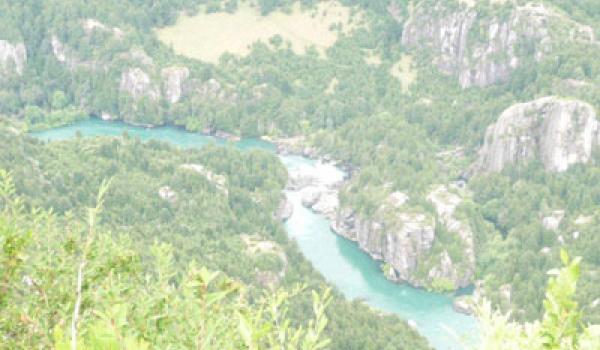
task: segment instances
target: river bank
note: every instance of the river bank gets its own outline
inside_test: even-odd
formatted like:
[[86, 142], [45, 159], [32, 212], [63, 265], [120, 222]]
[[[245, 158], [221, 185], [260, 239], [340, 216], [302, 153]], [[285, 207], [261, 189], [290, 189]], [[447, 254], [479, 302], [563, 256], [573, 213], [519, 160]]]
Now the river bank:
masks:
[[[332, 232], [357, 243], [360, 249], [366, 252], [376, 261], [381, 263], [384, 276], [393, 282], [406, 283], [417, 288], [439, 290], [435, 282], [448, 280], [446, 289], [455, 291], [454, 309], [458, 312], [470, 315], [474, 312], [474, 300], [478, 300], [479, 287], [473, 296], [465, 294], [465, 290], [472, 290], [472, 277], [474, 273], [474, 256], [471, 229], [454, 216], [454, 211], [463, 199], [453, 192], [452, 185], [440, 185], [426, 197], [432, 203], [441, 219], [437, 222], [427, 213], [413, 212], [406, 208], [405, 202], [409, 201], [409, 196], [401, 192], [394, 192], [380, 203], [378, 211], [384, 213], [388, 219], [363, 217], [351, 207], [340, 205], [340, 192], [350, 182], [351, 176], [348, 174], [359, 171], [348, 164], [342, 164], [329, 155], [323, 154], [318, 148], [312, 147], [305, 137], [297, 136], [288, 138], [279, 138], [265, 137], [263, 139], [276, 145], [279, 156], [294, 155], [310, 158], [316, 161], [313, 167], [306, 166], [289, 170], [288, 189], [300, 191], [302, 205], [329, 220]], [[437, 230], [438, 224], [459, 235], [460, 239], [468, 243], [467, 256], [471, 257], [469, 262], [471, 267], [461, 274], [457, 271], [464, 269], [457, 267], [446, 252], [442, 253], [438, 267], [433, 267], [425, 277], [416, 276], [416, 272], [429, 256], [438, 235]], [[391, 216], [401, 223], [391, 225], [387, 222]], [[335, 166], [341, 171], [338, 177], [333, 176]]]
[[[340, 210], [339, 194], [341, 189], [350, 179], [349, 172], [356, 171], [350, 164], [341, 164], [328, 155], [323, 155], [314, 147], [306, 146], [305, 139], [301, 136], [289, 138], [262, 138], [277, 146], [277, 152], [285, 163], [285, 157], [301, 157], [310, 159], [312, 163], [294, 167], [287, 164], [289, 176], [286, 194], [285, 205], [294, 209], [294, 205], [289, 205], [295, 201], [296, 207], [301, 206], [315, 214], [325, 218], [332, 233], [348, 241], [355, 243], [357, 247], [368, 254], [375, 264], [379, 265], [385, 262], [382, 256], [375, 255], [364, 248], [358, 238], [354, 238], [348, 234], [348, 222], [353, 219], [344, 216], [344, 210]], [[479, 293], [477, 288], [460, 288], [453, 295], [447, 294], [452, 300], [452, 307], [455, 312], [465, 315], [472, 316], [474, 309], [473, 301], [477, 300]], [[407, 281], [396, 278], [391, 278], [381, 268], [376, 272], [392, 282], [401, 284], [410, 288], [425, 290], [418, 283], [406, 285]], [[407, 199], [400, 193], [392, 198], [396, 206], [402, 205]], [[445, 328], [444, 331], [449, 333], [457, 340], [461, 336], [450, 328]], [[408, 324], [419, 330], [419, 323], [412, 319], [407, 319]], [[285, 220], [285, 222], [293, 215], [291, 210]], [[293, 212], [298, 211], [297, 207]]]

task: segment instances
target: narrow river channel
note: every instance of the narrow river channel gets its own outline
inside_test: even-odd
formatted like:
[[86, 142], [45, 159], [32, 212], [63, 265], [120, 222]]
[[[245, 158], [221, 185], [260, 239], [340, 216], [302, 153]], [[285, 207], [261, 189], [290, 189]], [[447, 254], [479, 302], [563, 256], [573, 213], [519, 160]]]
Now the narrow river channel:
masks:
[[[388, 313], [393, 313], [414, 324], [437, 350], [460, 350], [467, 349], [464, 344], [473, 344], [473, 337], [477, 337], [477, 326], [474, 318], [455, 312], [452, 307], [452, 296], [434, 293], [391, 282], [385, 279], [377, 263], [359, 249], [356, 244], [334, 234], [327, 219], [310, 211], [302, 206], [299, 192], [288, 191], [287, 195], [294, 208], [293, 214], [285, 225], [289, 235], [297, 241], [303, 254], [324, 277], [341, 291], [347, 298], [364, 300], [368, 305]], [[33, 133], [35, 137], [46, 140], [61, 140], [74, 137], [78, 134], [85, 136], [118, 136], [126, 132], [131, 136], [146, 140], [154, 139], [169, 142], [180, 147], [201, 147], [212, 142], [225, 144], [225, 142], [210, 136], [187, 132], [173, 127], [164, 127], [147, 129], [116, 122], [103, 122], [94, 118], [71, 125]], [[241, 149], [259, 148], [271, 152], [275, 152], [274, 145], [256, 139], [245, 139], [234, 144]], [[314, 166], [316, 162], [306, 158], [297, 156], [281, 156], [281, 160], [289, 170], [299, 166]]]

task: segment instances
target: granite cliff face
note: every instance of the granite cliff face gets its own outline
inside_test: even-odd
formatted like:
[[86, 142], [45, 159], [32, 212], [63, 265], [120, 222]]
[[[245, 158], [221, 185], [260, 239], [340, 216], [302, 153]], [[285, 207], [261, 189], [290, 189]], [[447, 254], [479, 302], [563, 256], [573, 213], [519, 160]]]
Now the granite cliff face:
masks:
[[420, 257], [426, 254], [431, 250], [435, 237], [435, 223], [433, 218], [421, 213], [397, 213], [397, 221], [392, 225], [379, 219], [364, 219], [351, 210], [346, 208], [339, 211], [337, 218], [332, 224], [332, 229], [338, 234], [357, 242], [360, 248], [371, 255], [374, 259], [384, 261], [389, 264], [389, 270], [384, 272], [388, 278], [397, 281], [404, 281], [416, 286], [425, 286], [426, 282], [419, 279], [414, 276], [419, 263]]
[[507, 16], [485, 17], [474, 8], [464, 5], [451, 9], [446, 1], [439, 1], [435, 6], [427, 5], [417, 6], [404, 26], [402, 41], [403, 46], [432, 50], [437, 67], [445, 74], [457, 76], [461, 87], [466, 88], [474, 86], [483, 87], [507, 81], [511, 73], [521, 63], [520, 50], [526, 46], [529, 54], [539, 60], [551, 50], [556, 39], [550, 23], [559, 22], [564, 27], [569, 28], [571, 39], [586, 41], [595, 41], [593, 30], [558, 14], [541, 4], [529, 3], [523, 6], [515, 6]]
[[181, 99], [183, 91], [183, 86], [185, 82], [189, 77], [190, 73], [188, 67], [169, 67], [161, 70], [161, 76], [163, 80], [163, 89], [165, 97], [170, 103], [177, 103]]
[[[474, 271], [474, 258], [472, 232], [467, 225], [455, 218], [454, 212], [462, 199], [449, 191], [445, 185], [432, 190], [427, 199], [436, 207], [438, 222], [433, 215], [403, 207], [408, 197], [400, 192], [392, 193], [372, 217], [366, 220], [349, 208], [342, 208], [332, 222], [332, 229], [338, 234], [357, 242], [360, 248], [370, 254], [374, 259], [384, 261], [386, 268], [385, 274], [388, 279], [398, 282], [406, 282], [414, 286], [432, 288], [455, 289], [467, 286], [472, 282]], [[448, 251], [440, 244], [436, 246], [437, 234], [436, 225], [443, 225], [450, 235], [456, 235], [456, 241], [464, 247], [462, 257], [453, 260]]]
[[545, 97], [530, 102], [514, 105], [503, 112], [496, 123], [488, 127], [485, 137], [484, 145], [479, 152], [479, 157], [471, 169], [471, 173], [499, 172], [508, 165], [525, 163], [533, 159], [539, 159], [547, 171], [560, 172], [567, 170], [571, 165], [588, 162], [591, 158], [593, 147], [599, 144], [600, 129], [595, 110], [590, 104], [581, 101], [563, 99], [555, 97]]
[[143, 69], [136, 67], [134, 68], [130, 68], [122, 73], [120, 83], [120, 90], [127, 93], [135, 100], [147, 97], [152, 101], [157, 101], [160, 97], [160, 91], [156, 85], [152, 81], [149, 75]]
[[22, 43], [17, 43], [13, 44], [5, 40], [0, 40], [0, 73], [5, 74], [15, 73], [18, 75], [22, 75], [24, 71], [26, 65], [27, 59], [27, 53], [25, 45]]

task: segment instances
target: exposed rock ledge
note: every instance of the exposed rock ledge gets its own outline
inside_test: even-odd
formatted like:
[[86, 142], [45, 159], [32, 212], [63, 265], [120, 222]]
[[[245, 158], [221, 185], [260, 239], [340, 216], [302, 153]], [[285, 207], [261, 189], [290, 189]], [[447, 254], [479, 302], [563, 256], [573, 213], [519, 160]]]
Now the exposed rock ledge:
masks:
[[577, 100], [563, 99], [556, 97], [545, 97], [533, 101], [512, 106], [503, 112], [496, 123], [487, 128], [484, 144], [479, 153], [478, 159], [471, 168], [470, 173], [476, 173], [499, 172], [509, 165], [525, 163], [535, 158], [539, 159], [547, 171], [561, 172], [578, 163], [586, 163], [591, 159], [593, 147], [599, 144], [599, 133], [600, 129], [595, 110], [590, 104]]
[[[448, 251], [443, 247], [437, 250], [433, 249], [436, 237], [436, 221], [433, 215], [412, 210], [404, 206], [409, 197], [401, 192], [392, 192], [373, 217], [366, 220], [350, 208], [340, 208], [339, 191], [345, 180], [345, 174], [331, 162], [320, 160], [316, 164], [297, 167], [289, 170], [288, 190], [301, 192], [302, 205], [328, 218], [331, 222], [331, 227], [334, 232], [346, 238], [357, 242], [360, 248], [370, 254], [374, 259], [385, 261], [390, 268], [385, 273], [388, 279], [398, 282], [407, 282], [416, 287], [439, 288], [440, 280], [443, 284], [443, 288], [456, 289], [468, 286], [472, 283], [475, 263], [472, 233], [468, 225], [456, 218], [455, 210], [462, 201], [461, 197], [454, 193], [446, 186], [437, 186], [426, 198], [435, 206], [439, 220], [464, 248], [464, 254], [460, 261], [453, 261]], [[279, 152], [285, 155], [313, 153], [304, 151], [308, 148], [302, 145], [301, 138], [293, 138], [278, 142]]]
[[27, 60], [27, 53], [25, 45], [22, 43], [11, 44], [11, 43], [5, 40], [0, 40], [0, 73], [15, 73], [18, 75], [22, 75], [24, 71]]

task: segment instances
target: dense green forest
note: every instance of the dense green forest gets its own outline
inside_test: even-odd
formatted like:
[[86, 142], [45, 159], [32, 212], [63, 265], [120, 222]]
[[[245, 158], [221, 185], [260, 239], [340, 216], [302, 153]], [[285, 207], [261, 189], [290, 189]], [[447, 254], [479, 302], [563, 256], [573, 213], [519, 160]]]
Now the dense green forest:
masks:
[[[150, 253], [145, 259], [128, 235], [116, 235], [96, 225], [102, 215], [111, 182], [102, 182], [93, 207], [87, 209], [87, 219], [79, 219], [73, 216], [62, 216], [37, 208], [27, 208], [26, 201], [18, 195], [10, 174], [3, 170], [0, 174], [0, 242], [3, 248], [0, 257], [1, 274], [0, 295], [0, 330], [3, 336], [2, 348], [10, 349], [40, 347], [60, 349], [106, 349], [119, 348], [134, 350], [164, 347], [214, 349], [274, 349], [283, 347], [292, 349], [315, 350], [329, 348], [333, 341], [326, 336], [329, 319], [325, 312], [332, 301], [328, 288], [322, 294], [311, 292], [313, 314], [304, 326], [298, 324], [298, 318], [289, 319], [290, 305], [307, 287], [300, 287], [257, 295], [241, 283], [220, 272], [213, 272], [191, 261], [185, 269], [176, 268], [173, 245], [156, 242], [148, 247]], [[582, 314], [573, 299], [580, 273], [580, 259], [570, 260], [563, 250], [560, 255], [565, 265], [549, 282], [546, 296], [543, 323], [535, 323], [527, 330], [508, 321], [508, 317], [491, 311], [489, 304], [483, 305], [481, 312], [483, 335], [481, 348], [485, 350], [512, 349], [516, 346], [532, 349], [562, 349], [564, 345], [571, 349], [594, 350], [600, 345], [599, 329], [581, 326]], [[344, 348], [353, 348], [347, 342]]]
[[314, 316], [304, 327], [290, 324], [287, 316], [289, 299], [298, 295], [303, 290], [299, 288], [253, 297], [247, 287], [221, 273], [211, 271], [193, 261], [185, 268], [176, 268], [174, 246], [157, 242], [141, 250], [148, 249], [148, 258], [140, 257], [140, 249], [127, 234], [117, 235], [97, 226], [96, 220], [101, 216], [111, 182], [101, 184], [95, 207], [88, 209], [87, 222], [71, 216], [58, 216], [48, 211], [37, 209], [28, 209], [21, 197], [17, 197], [10, 175], [3, 170], [0, 174], [1, 217], [0, 222], [2, 252], [0, 259], [2, 282], [0, 292], [0, 328], [3, 339], [1, 349], [53, 348], [58, 349], [125, 349], [172, 348], [239, 349], [274, 348], [282, 345], [293, 348], [318, 350], [327, 347], [331, 341], [322, 335], [328, 321], [325, 310], [331, 299], [328, 289], [322, 294], [312, 293]]
[[[529, 37], [513, 47], [517, 64], [505, 79], [485, 86], [462, 86], [456, 66], [449, 75], [439, 68], [440, 55], [433, 48], [403, 45], [403, 34], [416, 10], [423, 7], [442, 19], [457, 11], [459, 20], [475, 10], [465, 52], [473, 56], [490, 42], [491, 25], [509, 17], [528, 2], [477, 1], [471, 9], [464, 1], [406, 0], [345, 0], [340, 2], [365, 17], [365, 24], [348, 33], [341, 33], [323, 58], [315, 49], [298, 55], [285, 42], [254, 43], [248, 56], [223, 55], [216, 65], [178, 55], [156, 37], [155, 30], [174, 24], [181, 13], [236, 12], [239, 0], [85, 1], [81, 0], [19, 1], [0, 0], [0, 40], [13, 44], [24, 43], [27, 58], [22, 70], [0, 66], [0, 115], [18, 129], [33, 130], [65, 124], [92, 116], [150, 125], [174, 124], [192, 131], [214, 132], [220, 130], [245, 137], [304, 135], [307, 143], [352, 168], [352, 177], [339, 194], [342, 207], [352, 207], [361, 217], [370, 218], [392, 192], [407, 193], [409, 209], [437, 215], [426, 197], [432, 186], [465, 181], [468, 194], [457, 210], [474, 231], [476, 280], [484, 282], [487, 298], [518, 321], [538, 320], [546, 310], [543, 303], [548, 270], [555, 268], [562, 248], [583, 259], [581, 276], [575, 298], [586, 310], [584, 321], [599, 323], [600, 269], [600, 210], [599, 156], [597, 143], [590, 160], [560, 173], [547, 172], [539, 160], [506, 168], [500, 173], [470, 176], [467, 170], [477, 157], [487, 129], [510, 106], [549, 95], [587, 102], [598, 112], [600, 105], [600, 7], [597, 1], [534, 0], [553, 14], [547, 16], [548, 48]], [[323, 290], [327, 284], [309, 265], [273, 217], [286, 182], [286, 170], [273, 156], [256, 151], [242, 154], [228, 147], [183, 151], [155, 141], [145, 144], [125, 136], [119, 139], [75, 140], [45, 145], [6, 129], [1, 129], [0, 167], [11, 171], [17, 191], [28, 208], [53, 209], [60, 221], [83, 218], [85, 208], [95, 204], [95, 194], [104, 179], [112, 178], [98, 226], [104, 231], [116, 233], [146, 248], [137, 252], [145, 269], [152, 269], [154, 241], [168, 242], [173, 248], [173, 263], [180, 276], [192, 259], [252, 287], [283, 268], [276, 254], [239, 254], [246, 248], [240, 234], [254, 235], [279, 245], [290, 263], [279, 285], [290, 288], [299, 283], [310, 286], [290, 302], [290, 319], [308, 321], [303, 315], [311, 306], [310, 290]], [[324, 335], [335, 349], [425, 348], [424, 342], [395, 317], [380, 317], [359, 302], [349, 303], [334, 291]], [[163, 92], [164, 68], [186, 67], [190, 73], [178, 103], [170, 103]], [[256, 3], [262, 15], [289, 10], [292, 0], [260, 0]], [[225, 189], [185, 167], [181, 164], [201, 164], [212, 173], [226, 177]], [[555, 231], [544, 227], [542, 218], [562, 210], [565, 216]], [[390, 74], [406, 55], [412, 58], [405, 69], [414, 74]], [[578, 29], [590, 26], [592, 41], [577, 39]], [[147, 83], [120, 88], [126, 75]], [[495, 52], [489, 60], [501, 64], [507, 54]], [[507, 301], [501, 290], [508, 284], [512, 296]], [[317, 1], [301, 0], [303, 8], [312, 8]], [[479, 61], [463, 59], [474, 71]], [[168, 185], [167, 201], [157, 194]], [[352, 329], [352, 339], [340, 335]], [[138, 97], [127, 91], [139, 89]], [[516, 33], [529, 31], [517, 26]]]
[[[25, 208], [40, 208], [53, 211], [58, 225], [73, 225], [74, 232], [63, 238], [66, 245], [80, 230], [78, 222], [85, 221], [87, 208], [95, 205], [97, 190], [106, 179], [111, 179], [103, 201], [102, 213], [97, 220], [97, 229], [118, 240], [111, 245], [125, 244], [106, 260], [130, 259], [138, 274], [156, 267], [155, 245], [169, 243], [169, 266], [178, 277], [169, 277], [176, 281], [185, 276], [184, 271], [193, 261], [212, 271], [219, 271], [247, 286], [246, 295], [252, 300], [261, 296], [263, 289], [285, 287], [291, 292], [298, 285], [306, 286], [289, 304], [288, 317], [296, 323], [307, 319], [312, 308], [311, 291], [323, 291], [328, 285], [300, 253], [294, 242], [288, 239], [282, 226], [274, 216], [287, 175], [283, 166], [273, 155], [263, 151], [241, 151], [226, 147], [207, 146], [199, 150], [181, 150], [167, 144], [154, 141], [143, 143], [126, 135], [119, 139], [101, 138], [91, 140], [80, 138], [64, 142], [45, 143], [4, 128], [0, 134], [6, 146], [0, 156], [0, 167], [11, 173], [15, 190]], [[428, 349], [426, 342], [397, 317], [379, 315], [360, 302], [348, 302], [336, 291], [326, 313], [329, 323], [323, 334], [331, 340], [329, 349], [380, 349], [391, 345], [396, 349]], [[206, 170], [225, 179], [224, 184], [215, 181], [220, 177], [209, 177], [185, 168], [185, 164], [203, 165]], [[252, 242], [272, 243], [273, 249], [264, 251], [252, 249]], [[173, 195], [162, 198], [158, 191], [168, 186]], [[104, 250], [93, 252], [102, 257]], [[121, 252], [135, 255], [121, 257]]]

